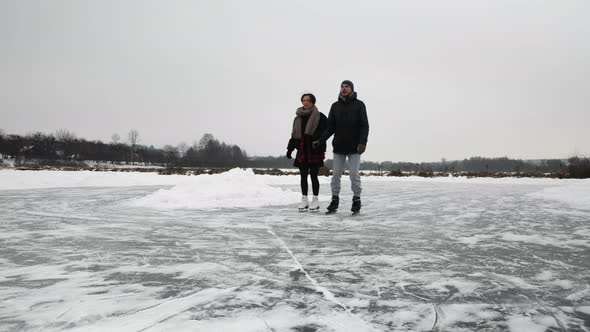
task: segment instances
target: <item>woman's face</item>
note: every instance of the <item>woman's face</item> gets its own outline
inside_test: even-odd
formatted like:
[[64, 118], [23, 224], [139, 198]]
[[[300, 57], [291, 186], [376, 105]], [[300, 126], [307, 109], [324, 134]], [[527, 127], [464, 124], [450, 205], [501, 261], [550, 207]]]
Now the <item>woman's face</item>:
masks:
[[302, 99], [302, 102], [304, 109], [310, 109], [313, 105], [310, 96], [305, 95]]

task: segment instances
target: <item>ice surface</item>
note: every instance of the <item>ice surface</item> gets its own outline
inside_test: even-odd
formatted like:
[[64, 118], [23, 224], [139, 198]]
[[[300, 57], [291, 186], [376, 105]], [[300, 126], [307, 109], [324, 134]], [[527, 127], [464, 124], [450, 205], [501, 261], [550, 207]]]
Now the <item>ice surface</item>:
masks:
[[108, 172], [74, 171], [69, 172], [59, 171], [48, 171], [44, 170], [34, 171], [6, 170], [0, 170], [0, 190], [13, 189], [67, 188], [72, 187], [111, 187], [134, 186], [159, 185], [173, 185], [185, 182], [188, 176], [174, 175], [159, 175], [155, 173], [129, 172]]
[[[297, 213], [298, 177], [256, 176], [243, 169], [224, 174], [192, 177], [125, 173], [0, 171], [0, 331], [19, 331], [410, 331], [590, 331], [590, 206], [576, 198], [588, 196], [586, 180], [395, 179], [389, 178], [364, 178], [363, 211], [353, 218], [347, 213], [352, 195], [345, 177], [339, 214]], [[328, 178], [322, 178], [322, 210], [326, 207], [329, 195]], [[241, 201], [244, 207], [219, 208]]]
[[556, 200], [568, 203], [573, 207], [588, 210], [590, 210], [590, 178], [585, 180], [580, 180], [567, 184], [569, 185], [556, 187], [544, 188], [542, 191], [533, 193], [533, 196], [551, 200]]

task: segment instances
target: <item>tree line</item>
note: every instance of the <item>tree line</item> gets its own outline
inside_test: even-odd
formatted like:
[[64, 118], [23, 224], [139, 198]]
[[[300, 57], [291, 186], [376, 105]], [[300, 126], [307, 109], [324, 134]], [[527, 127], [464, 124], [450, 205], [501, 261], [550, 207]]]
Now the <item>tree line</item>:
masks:
[[448, 161], [444, 158], [439, 162], [409, 163], [411, 162], [393, 162], [389, 161], [380, 163], [370, 162], [365, 162], [365, 169], [390, 171], [413, 172], [425, 171], [444, 172], [528, 172], [534, 171], [547, 172], [555, 172], [564, 171], [567, 165], [566, 161], [559, 159], [552, 159], [533, 161], [527, 161], [519, 159], [511, 159], [507, 157], [492, 158], [478, 157], [472, 157], [468, 159], [452, 161]]
[[[391, 175], [414, 174], [453, 173], [472, 173], [481, 176], [491, 173], [516, 173], [526, 175], [536, 175], [549, 174], [556, 177], [585, 178], [590, 178], [590, 159], [576, 156], [566, 160], [558, 159], [532, 160], [511, 159], [507, 157], [492, 158], [478, 157], [472, 157], [464, 160], [448, 161], [443, 158], [440, 162], [425, 162], [419, 163], [383, 161], [385, 162], [361, 161], [360, 170], [380, 172]], [[250, 163], [267, 168], [288, 168], [294, 163], [283, 156], [275, 157], [269, 156], [267, 157], [255, 157]], [[324, 162], [326, 167], [331, 169], [332, 160], [328, 159]]]
[[[534, 161], [527, 161], [515, 159], [510, 159], [506, 157], [495, 158], [474, 157], [458, 161], [425, 162], [421, 163], [384, 161], [385, 162], [361, 161], [361, 169], [370, 171], [405, 172], [414, 173], [422, 171], [445, 172], [483, 172], [487, 171], [494, 172], [528, 172], [532, 171], [551, 172], [565, 171], [567, 169], [568, 161], [557, 159], [553, 159]], [[283, 156], [275, 157], [270, 156], [266, 157], [254, 157], [256, 163], [268, 168], [287, 168], [292, 167], [293, 161], [287, 159]], [[326, 167], [331, 168], [332, 161], [329, 159], [325, 161]]]
[[[139, 132], [133, 128], [127, 135], [127, 140], [122, 143], [119, 134], [113, 134], [110, 143], [86, 140], [65, 129], [58, 130], [50, 134], [38, 132], [25, 135], [6, 135], [0, 128], [0, 157], [15, 159], [15, 166], [35, 165], [66, 165], [80, 163], [85, 161], [182, 167], [240, 167], [263, 168], [293, 168], [293, 161], [282, 156], [249, 157], [247, 153], [238, 146], [219, 141], [210, 133], [204, 134], [199, 141], [191, 145], [182, 142], [176, 146], [168, 145], [158, 148], [139, 144], [140, 140]], [[438, 162], [427, 162], [419, 163], [386, 161], [382, 162], [362, 161], [360, 170], [383, 172], [394, 174], [410, 173], [414, 174], [438, 172], [450, 173], [459, 172], [469, 172], [483, 174], [491, 172], [516, 173], [551, 173], [559, 176], [579, 178], [590, 178], [590, 159], [582, 157], [572, 157], [567, 160], [555, 159], [528, 161], [504, 157], [496, 158], [472, 157], [464, 160], [448, 161], [444, 158]], [[331, 162], [329, 158], [325, 163], [327, 168], [331, 168]]]
[[549, 174], [553, 177], [584, 178], [590, 178], [590, 159], [584, 157], [574, 156], [566, 160], [558, 159], [531, 160], [511, 159], [507, 157], [492, 158], [478, 157], [455, 161], [448, 161], [443, 158], [440, 162], [417, 163], [399, 162], [365, 162], [361, 164], [361, 169], [387, 172], [391, 174], [414, 173], [412, 174], [453, 173], [468, 173], [480, 176], [490, 175], [492, 173], [505, 173], [519, 174], [525, 176], [541, 176]]
[[212, 167], [247, 167], [248, 154], [238, 146], [221, 142], [211, 134], [204, 134], [202, 138], [191, 146], [181, 142], [178, 146], [166, 145], [161, 148], [139, 144], [139, 134], [137, 130], [130, 130], [127, 142], [120, 142], [119, 134], [113, 134], [111, 143], [105, 143], [99, 140], [91, 141], [78, 137], [71, 132], [63, 129], [50, 134], [38, 132], [25, 135], [6, 135], [0, 129], [0, 155], [14, 159], [16, 166], [31, 164], [46, 165], [64, 165], [80, 163], [84, 161], [169, 166]]

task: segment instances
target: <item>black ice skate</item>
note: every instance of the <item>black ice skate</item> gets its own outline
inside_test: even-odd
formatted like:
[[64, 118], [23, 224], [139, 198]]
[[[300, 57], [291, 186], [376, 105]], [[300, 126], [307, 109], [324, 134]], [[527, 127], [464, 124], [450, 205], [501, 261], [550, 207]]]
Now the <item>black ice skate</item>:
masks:
[[361, 201], [359, 196], [354, 196], [353, 198], [351, 210], [352, 211], [352, 215], [355, 215], [359, 213], [361, 208]]
[[339, 204], [339, 197], [337, 196], [332, 196], [332, 199], [328, 207], [327, 206], [327, 210], [326, 214], [331, 214], [336, 212], [338, 208]]

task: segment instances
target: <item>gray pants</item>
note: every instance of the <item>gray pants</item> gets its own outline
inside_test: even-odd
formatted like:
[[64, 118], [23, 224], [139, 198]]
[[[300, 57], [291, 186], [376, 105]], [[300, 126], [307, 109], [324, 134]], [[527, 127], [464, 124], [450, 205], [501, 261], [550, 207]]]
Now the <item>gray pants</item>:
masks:
[[342, 173], [344, 169], [346, 157], [348, 157], [349, 167], [349, 175], [351, 183], [351, 188], [354, 196], [358, 196], [360, 197], [362, 189], [361, 186], [361, 180], [359, 171], [360, 167], [360, 154], [351, 154], [347, 155], [339, 154], [334, 153], [333, 158], [333, 175], [331, 181], [331, 190], [333, 196], [339, 196], [340, 191], [341, 187], [341, 179]]

